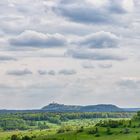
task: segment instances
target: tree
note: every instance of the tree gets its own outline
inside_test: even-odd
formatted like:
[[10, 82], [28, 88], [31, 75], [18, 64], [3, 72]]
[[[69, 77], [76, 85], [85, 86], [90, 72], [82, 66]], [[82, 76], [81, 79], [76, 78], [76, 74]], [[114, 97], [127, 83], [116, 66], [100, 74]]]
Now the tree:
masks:
[[106, 131], [107, 134], [110, 135], [112, 134], [111, 129], [108, 127]]
[[99, 131], [97, 126], [95, 129], [95, 133], [98, 133]]
[[124, 134], [129, 134], [130, 132], [131, 131], [127, 128], [124, 129]]
[[31, 140], [33, 139], [28, 136], [25, 136], [21, 139], [24, 140]]
[[11, 138], [11, 140], [20, 140], [17, 135], [12, 135]]

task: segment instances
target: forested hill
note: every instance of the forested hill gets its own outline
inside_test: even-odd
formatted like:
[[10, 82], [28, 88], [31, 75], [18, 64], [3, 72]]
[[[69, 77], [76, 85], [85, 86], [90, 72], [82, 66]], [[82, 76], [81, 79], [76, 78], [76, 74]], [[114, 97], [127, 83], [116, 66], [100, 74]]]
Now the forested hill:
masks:
[[40, 109], [28, 110], [0, 110], [0, 114], [5, 113], [29, 113], [50, 112], [135, 112], [140, 111], [140, 108], [121, 108], [117, 106], [110, 104], [105, 104], [91, 105], [85, 106], [71, 105], [67, 105], [55, 103], [50, 103], [49, 105], [45, 106], [44, 107]]
[[72, 112], [70, 111], [77, 112], [128, 112], [126, 111], [131, 112], [131, 111], [134, 112], [140, 110], [140, 109], [136, 108], [135, 109], [133, 108], [130, 109], [120, 108], [114, 105], [110, 104], [103, 104], [95, 105], [81, 106], [71, 105], [67, 105], [55, 103], [52, 103], [42, 108], [42, 110], [50, 111], [59, 112]]
[[84, 106], [68, 105], [53, 103], [50, 104], [42, 108], [43, 110], [54, 111], [74, 111], [78, 112], [76, 111], [83, 112], [117, 112], [122, 111], [124, 110], [114, 105], [110, 105], [102, 104], [96, 105]]
[[82, 107], [82, 106], [71, 105], [67, 105], [55, 103], [50, 103], [50, 104], [42, 108], [42, 110], [55, 111], [80, 111]]

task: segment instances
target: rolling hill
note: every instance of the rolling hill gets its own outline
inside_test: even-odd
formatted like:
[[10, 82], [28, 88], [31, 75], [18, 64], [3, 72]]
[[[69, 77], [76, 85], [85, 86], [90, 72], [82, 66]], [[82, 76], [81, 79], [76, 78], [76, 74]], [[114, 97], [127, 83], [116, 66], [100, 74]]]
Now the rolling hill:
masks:
[[111, 104], [103, 104], [95, 105], [81, 106], [71, 105], [67, 105], [55, 103], [52, 103], [42, 108], [42, 110], [50, 111], [59, 112], [121, 112], [126, 110], [124, 109], [123, 109]]

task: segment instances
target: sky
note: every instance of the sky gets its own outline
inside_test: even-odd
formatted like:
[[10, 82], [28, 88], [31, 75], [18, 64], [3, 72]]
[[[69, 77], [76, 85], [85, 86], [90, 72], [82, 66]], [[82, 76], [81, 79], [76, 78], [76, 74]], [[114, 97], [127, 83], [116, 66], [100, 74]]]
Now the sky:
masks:
[[40, 108], [52, 102], [74, 105], [108, 104], [114, 104], [123, 107], [140, 107], [140, 22], [140, 0], [55, 0], [0, 0], [0, 109], [33, 109]]

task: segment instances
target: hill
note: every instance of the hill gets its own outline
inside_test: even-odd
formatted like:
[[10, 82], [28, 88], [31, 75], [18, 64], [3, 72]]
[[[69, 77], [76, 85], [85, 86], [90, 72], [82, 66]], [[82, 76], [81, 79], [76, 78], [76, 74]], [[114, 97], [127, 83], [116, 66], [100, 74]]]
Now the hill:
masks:
[[0, 110], [0, 114], [11, 113], [36, 113], [43, 112], [41, 113], [46, 112], [135, 112], [140, 111], [140, 108], [121, 108], [115, 105], [110, 104], [106, 104], [90, 105], [85, 106], [75, 105], [69, 105], [54, 103], [50, 103], [49, 105], [45, 106], [40, 109], [26, 110], [8, 110], [4, 109]]
[[84, 106], [68, 105], [60, 104], [56, 103], [52, 103], [42, 108], [42, 110], [50, 111], [59, 112], [121, 112], [125, 110], [123, 109], [122, 109], [114, 105], [108, 104], [109, 105], [105, 104], [94, 105]]

